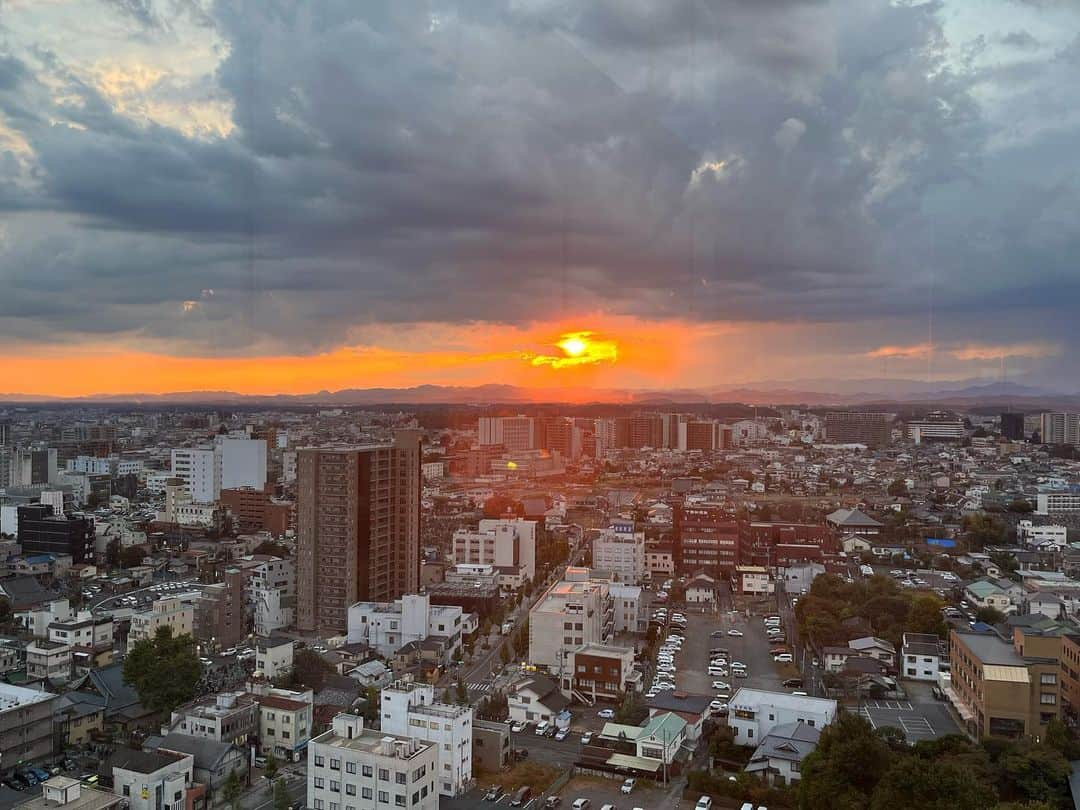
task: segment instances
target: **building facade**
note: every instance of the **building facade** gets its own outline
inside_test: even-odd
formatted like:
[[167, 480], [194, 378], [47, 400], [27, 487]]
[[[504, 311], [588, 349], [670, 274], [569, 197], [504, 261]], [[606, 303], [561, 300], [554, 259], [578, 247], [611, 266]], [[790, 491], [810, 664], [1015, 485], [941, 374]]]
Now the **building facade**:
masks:
[[398, 431], [391, 444], [349, 448], [311, 448], [298, 451], [297, 555], [297, 625], [300, 630], [340, 632], [346, 628], [348, 607], [358, 601], [388, 601], [417, 590], [419, 579], [420, 461], [420, 431]]

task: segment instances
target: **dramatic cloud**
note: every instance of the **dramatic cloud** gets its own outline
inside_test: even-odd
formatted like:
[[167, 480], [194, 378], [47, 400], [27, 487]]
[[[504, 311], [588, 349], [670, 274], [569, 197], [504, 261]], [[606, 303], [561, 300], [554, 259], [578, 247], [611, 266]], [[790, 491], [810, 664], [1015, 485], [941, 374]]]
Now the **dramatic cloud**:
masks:
[[[352, 0], [8, 0], [0, 27], [0, 340], [23, 346], [113, 342], [200, 357], [325, 354], [363, 343], [387, 324], [404, 335], [415, 324], [485, 324], [511, 329], [559, 321], [575, 332], [597, 328], [573, 319], [583, 313], [679, 324], [798, 323], [813, 337], [794, 348], [835, 369], [838, 355], [859, 361], [916, 360], [930, 319], [941, 346], [973, 349], [950, 356], [958, 374], [988, 360], [978, 347], [1058, 347], [1080, 336], [1072, 315], [1080, 296], [1075, 257], [1080, 246], [1079, 84], [1075, 6], [1043, 0], [991, 0], [984, 27], [954, 28], [961, 0], [920, 3], [862, 0], [703, 3], [698, 0], [359, 2]], [[1008, 355], [1048, 378], [1073, 363], [1072, 353], [1019, 350]], [[581, 358], [549, 349], [519, 349], [545, 371]]]

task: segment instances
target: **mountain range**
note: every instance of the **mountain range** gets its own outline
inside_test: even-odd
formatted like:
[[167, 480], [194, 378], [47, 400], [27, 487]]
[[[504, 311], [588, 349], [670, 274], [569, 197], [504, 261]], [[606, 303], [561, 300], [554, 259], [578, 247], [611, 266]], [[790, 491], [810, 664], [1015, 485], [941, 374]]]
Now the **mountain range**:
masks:
[[1052, 390], [1041, 386], [1012, 382], [986, 383], [980, 380], [942, 381], [931, 387], [922, 381], [896, 379], [816, 380], [772, 381], [738, 385], [718, 385], [703, 389], [671, 389], [643, 390], [584, 388], [550, 389], [527, 388], [504, 384], [469, 386], [423, 385], [405, 388], [358, 388], [302, 394], [259, 395], [224, 391], [195, 391], [155, 394], [135, 393], [94, 395], [66, 398], [20, 394], [0, 394], [0, 402], [15, 404], [40, 403], [101, 404], [209, 404], [286, 407], [290, 405], [354, 406], [400, 404], [432, 405], [437, 404], [476, 405], [526, 403], [605, 403], [652, 405], [702, 404], [738, 402], [755, 405], [815, 405], [932, 404], [957, 408], [984, 406], [1016, 407], [1025, 409], [1080, 407], [1080, 394]]

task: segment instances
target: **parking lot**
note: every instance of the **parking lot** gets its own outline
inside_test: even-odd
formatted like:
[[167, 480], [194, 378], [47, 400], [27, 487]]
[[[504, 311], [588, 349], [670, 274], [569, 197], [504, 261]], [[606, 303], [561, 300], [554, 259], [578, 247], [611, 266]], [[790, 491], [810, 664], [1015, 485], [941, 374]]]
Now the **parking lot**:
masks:
[[[677, 667], [676, 684], [681, 690], [698, 694], [715, 694], [712, 685], [713, 681], [721, 680], [732, 685], [731, 694], [742, 686], [783, 691], [782, 683], [784, 679], [798, 676], [794, 666], [775, 664], [770, 653], [771, 645], [760, 617], [728, 612], [717, 615], [688, 614], [687, 619], [686, 641], [676, 660]], [[748, 677], [741, 679], [732, 677], [730, 671], [728, 677], [708, 675], [708, 669], [711, 648], [723, 648], [729, 650], [729, 662], [741, 662], [747, 665]], [[728, 631], [733, 629], [741, 632], [743, 636], [729, 636]], [[723, 634], [712, 638], [712, 632]]]
[[859, 713], [876, 728], [887, 726], [898, 728], [904, 733], [909, 743], [938, 738], [946, 735], [963, 733], [944, 704], [936, 702], [926, 703], [904, 700], [867, 700], [860, 705]]

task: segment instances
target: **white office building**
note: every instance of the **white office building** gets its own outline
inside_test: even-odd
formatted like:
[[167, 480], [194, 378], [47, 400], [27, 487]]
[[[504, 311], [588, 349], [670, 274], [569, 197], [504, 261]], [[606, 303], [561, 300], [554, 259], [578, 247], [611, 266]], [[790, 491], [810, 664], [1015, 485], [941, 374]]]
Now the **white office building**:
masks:
[[264, 489], [267, 481], [267, 445], [265, 439], [258, 439], [215, 436], [214, 454], [216, 469], [215, 473], [218, 495], [221, 489], [235, 489], [249, 487], [260, 491]]
[[431, 605], [427, 594], [408, 594], [393, 602], [358, 602], [349, 607], [347, 617], [347, 643], [364, 643], [386, 658], [407, 644], [433, 637], [446, 639], [446, 660], [451, 660], [461, 645], [461, 637], [464, 625], [463, 610], [456, 606]]
[[208, 448], [175, 448], [171, 454], [171, 471], [172, 477], [181, 479], [192, 501], [203, 504], [212, 503], [218, 499], [221, 487], [217, 481], [214, 449]]
[[802, 722], [819, 729], [829, 724], [835, 719], [838, 701], [834, 700], [747, 688], [740, 688], [729, 702], [728, 723], [734, 734], [734, 742], [740, 745], [754, 747], [777, 726], [789, 723]]
[[529, 630], [529, 663], [546, 668], [553, 673], [558, 673], [568, 652], [585, 644], [605, 644], [609, 642], [615, 630], [615, 609], [608, 582], [591, 580], [589, 568], [568, 567], [564, 579], [553, 584], [539, 599], [530, 611]]
[[112, 756], [113, 791], [127, 801], [130, 810], [182, 810], [185, 806], [185, 795], [193, 780], [194, 760], [192, 755], [162, 750], [150, 751], [123, 750]]
[[1063, 512], [1075, 512], [1080, 511], [1080, 493], [1064, 492], [1050, 492], [1046, 493], [1038, 493], [1036, 497], [1036, 506], [1035, 513], [1039, 515], [1046, 515]]
[[454, 533], [452, 543], [455, 564], [492, 565], [513, 581], [504, 584], [519, 583], [534, 578], [536, 570], [536, 521], [520, 519], [485, 519], [480, 521], [477, 530], [461, 528]]
[[1068, 528], [1063, 525], [1034, 525], [1032, 520], [1020, 520], [1017, 527], [1018, 539], [1026, 545], [1041, 545], [1047, 543], [1051, 543], [1059, 547], [1064, 547], [1068, 542]]
[[253, 608], [254, 620], [254, 633], [259, 636], [268, 636], [275, 630], [290, 626], [294, 620], [296, 597], [296, 588], [295, 565], [292, 559], [273, 558], [258, 562], [247, 581], [248, 597]]
[[392, 734], [416, 738], [435, 744], [438, 751], [438, 791], [445, 796], [456, 796], [469, 789], [473, 778], [472, 745], [473, 707], [435, 702], [435, 689], [431, 685], [399, 681], [381, 691], [381, 729]]
[[615, 523], [594, 538], [592, 553], [592, 565], [594, 569], [610, 573], [619, 581], [637, 584], [643, 581], [646, 568], [645, 537], [644, 532], [635, 532], [633, 523]]
[[415, 737], [406, 737], [365, 729], [362, 716], [339, 714], [334, 719], [330, 730], [311, 740], [308, 745], [307, 792], [306, 807], [315, 810], [388, 810], [392, 808], [408, 808], [412, 810], [437, 810], [439, 805], [438, 772], [438, 746]]
[[478, 443], [482, 445], [503, 445], [508, 452], [532, 450], [536, 448], [535, 435], [535, 423], [533, 417], [523, 416], [514, 417], [480, 417], [478, 425]]
[[274, 680], [290, 673], [293, 667], [294, 653], [294, 644], [293, 639], [273, 637], [256, 639], [255, 645], [256, 653], [255, 673], [269, 680]]

